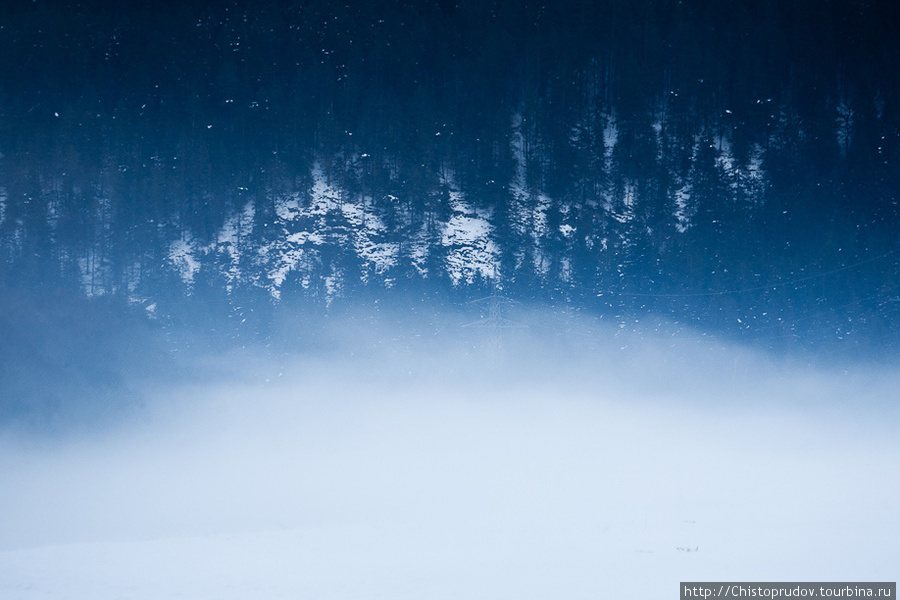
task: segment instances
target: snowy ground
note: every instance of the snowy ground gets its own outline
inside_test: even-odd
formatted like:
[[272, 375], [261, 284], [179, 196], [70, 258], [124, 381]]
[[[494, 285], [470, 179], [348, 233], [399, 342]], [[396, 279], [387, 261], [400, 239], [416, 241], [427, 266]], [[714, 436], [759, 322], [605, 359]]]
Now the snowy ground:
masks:
[[883, 374], [860, 377], [811, 372], [784, 374], [757, 362], [741, 373], [704, 377], [704, 365], [685, 375], [689, 360], [661, 370], [646, 364], [647, 355], [612, 364], [601, 356], [571, 369], [515, 370], [492, 380], [488, 368], [471, 377], [467, 367], [417, 361], [409, 372], [396, 361], [379, 365], [298, 360], [267, 367], [256, 382], [211, 384], [171, 393], [141, 419], [104, 433], [56, 442], [3, 438], [0, 452], [0, 597], [5, 600], [330, 599], [442, 600], [676, 598], [679, 581], [716, 580], [765, 581], [896, 581], [900, 575], [900, 410], [890, 404], [897, 379]]

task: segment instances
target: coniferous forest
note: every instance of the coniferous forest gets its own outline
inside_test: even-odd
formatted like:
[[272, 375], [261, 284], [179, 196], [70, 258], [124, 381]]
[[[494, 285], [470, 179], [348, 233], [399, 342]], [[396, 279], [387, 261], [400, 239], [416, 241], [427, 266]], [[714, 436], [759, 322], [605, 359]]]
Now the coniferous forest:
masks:
[[852, 0], [558, 0], [346, 0], [241, 0], [126, 3], [101, 0], [13, 0], [0, 5], [0, 299], [6, 308], [0, 324], [7, 339], [25, 339], [20, 322], [56, 327], [62, 313], [116, 306], [125, 316], [160, 323], [197, 323], [265, 337], [281, 307], [316, 313], [384, 298], [421, 298], [456, 305], [496, 290], [508, 298], [629, 321], [648, 314], [763, 348], [896, 353], [900, 300], [900, 11], [895, 2]]

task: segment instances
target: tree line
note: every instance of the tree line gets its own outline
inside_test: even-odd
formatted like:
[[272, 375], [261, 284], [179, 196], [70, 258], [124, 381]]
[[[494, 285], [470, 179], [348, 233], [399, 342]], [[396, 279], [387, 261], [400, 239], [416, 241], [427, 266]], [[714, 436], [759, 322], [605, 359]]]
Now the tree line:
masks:
[[[91, 294], [178, 301], [186, 296], [224, 299], [232, 307], [242, 292], [262, 303], [356, 294], [371, 288], [422, 286], [451, 291], [462, 284], [448, 275], [449, 231], [463, 198], [468, 216], [488, 222], [495, 269], [462, 281], [473, 289], [498, 285], [520, 297], [567, 302], [613, 313], [652, 309], [740, 331], [749, 316], [784, 335], [810, 314], [827, 315], [823, 327], [839, 337], [862, 326], [875, 337], [892, 330], [897, 271], [899, 113], [897, 11], [889, 2], [836, 1], [559, 1], [242, 1], [158, 3], [142, 7], [97, 0], [81, 2], [9, 2], [0, 7], [0, 55], [13, 57], [0, 66], [0, 272], [4, 286], [37, 285], [70, 286]], [[336, 205], [310, 223], [322, 241], [307, 244], [304, 263], [286, 274], [283, 293], [271, 294], [273, 265], [254, 252], [262, 247], [301, 252], [278, 241], [304, 228], [278, 216], [285, 198], [311, 203], [315, 164], [340, 197]], [[384, 227], [365, 240], [395, 257], [385, 269], [366, 260], [343, 200], [358, 204]], [[178, 239], [197, 247], [197, 279], [188, 285], [171, 256]], [[234, 255], [221, 237], [250, 206], [254, 213]], [[240, 262], [241, 279], [231, 281], [232, 259]]]

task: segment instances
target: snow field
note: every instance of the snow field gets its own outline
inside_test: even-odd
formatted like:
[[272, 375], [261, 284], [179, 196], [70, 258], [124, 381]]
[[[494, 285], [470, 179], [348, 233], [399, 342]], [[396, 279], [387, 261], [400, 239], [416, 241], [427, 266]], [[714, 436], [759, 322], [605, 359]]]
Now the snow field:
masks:
[[[754, 390], [728, 388], [717, 379], [696, 387], [680, 383], [653, 393], [594, 375], [562, 381], [513, 371], [495, 379], [467, 380], [451, 369], [423, 363], [412, 372], [393, 366], [301, 361], [268, 382], [217, 383], [178, 390], [141, 419], [100, 435], [46, 445], [3, 442], [0, 464], [0, 597], [11, 600], [54, 598], [94, 600], [236, 599], [433, 599], [674, 598], [679, 580], [805, 581], [896, 580], [900, 563], [900, 442], [883, 406], [860, 399], [885, 393], [881, 386], [803, 377], [758, 379], [753, 384], [767, 400], [754, 408], [733, 400]], [[821, 396], [819, 405], [798, 401]]]

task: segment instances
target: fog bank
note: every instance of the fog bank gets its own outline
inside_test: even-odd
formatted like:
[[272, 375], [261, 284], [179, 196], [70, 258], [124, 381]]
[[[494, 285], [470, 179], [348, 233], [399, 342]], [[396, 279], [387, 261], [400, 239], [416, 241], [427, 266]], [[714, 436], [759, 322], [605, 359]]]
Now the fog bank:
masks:
[[343, 324], [331, 331], [336, 343], [327, 351], [299, 355], [245, 350], [207, 359], [218, 367], [214, 376], [154, 392], [146, 410], [104, 432], [50, 441], [5, 435], [0, 456], [0, 594], [5, 598], [346, 598], [645, 598], [674, 596], [679, 580], [896, 580], [900, 563], [900, 470], [895, 373], [884, 370], [846, 372], [795, 367], [697, 338], [627, 334], [585, 321], [590, 343], [532, 328], [491, 332], [450, 329], [414, 336]]

